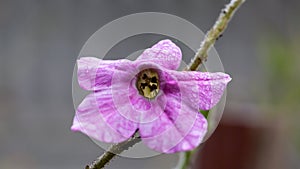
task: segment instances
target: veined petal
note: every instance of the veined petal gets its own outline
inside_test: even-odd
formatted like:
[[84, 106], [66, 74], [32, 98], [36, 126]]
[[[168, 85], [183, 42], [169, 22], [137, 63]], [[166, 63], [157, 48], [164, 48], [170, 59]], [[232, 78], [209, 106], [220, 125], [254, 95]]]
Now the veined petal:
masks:
[[139, 131], [143, 141], [150, 148], [157, 151], [166, 153], [170, 153], [190, 150], [198, 146], [201, 142], [207, 130], [207, 122], [203, 115], [198, 112], [198, 104], [197, 97], [192, 101], [196, 101], [196, 104], [190, 101], [192, 97], [186, 93], [191, 89], [183, 86], [185, 84], [180, 84], [175, 77], [166, 72], [165, 72], [160, 75], [161, 79], [161, 86], [164, 95], [167, 100], [166, 104], [164, 108], [163, 113], [160, 114], [159, 118], [152, 122], [141, 124], [139, 126]]
[[[137, 75], [143, 70], [148, 69], [152, 69], [156, 70], [159, 75], [160, 73], [160, 66], [152, 62], [148, 62], [141, 60], [134, 62], [136, 69], [132, 72], [130, 76], [126, 76], [120, 75], [119, 77], [119, 73], [114, 74], [112, 82], [112, 92], [113, 98], [115, 105], [123, 105], [121, 106], [116, 106], [117, 110], [119, 111], [121, 115], [130, 120], [139, 123], [147, 123], [153, 121], [159, 117], [166, 104], [167, 99], [160, 91], [156, 97], [152, 99], [148, 99], [141, 95], [138, 90], [136, 85], [137, 81]], [[116, 82], [118, 79], [123, 83]]]
[[126, 77], [134, 68], [133, 63], [130, 61], [125, 59], [119, 60], [104, 60], [92, 57], [83, 57], [78, 60], [77, 59], [78, 70], [77, 75], [78, 73], [78, 80], [80, 87], [81, 87], [86, 90], [93, 90], [95, 91], [104, 89], [111, 86], [112, 78], [115, 73]]
[[[186, 134], [184, 138], [180, 140], [178, 144], [166, 152], [167, 153], [173, 153], [177, 152], [186, 151], [192, 150], [199, 146], [202, 142], [205, 135], [207, 131], [208, 124], [206, 119], [202, 116], [204, 115], [198, 113], [197, 115], [196, 113], [196, 117], [191, 117], [195, 119], [188, 119], [190, 120], [182, 119], [185, 120], [185, 123], [194, 122], [190, 130], [185, 132], [187, 133]], [[172, 134], [172, 132], [168, 133], [166, 133], [166, 137], [168, 137], [167, 134]], [[187, 124], [183, 124], [181, 125], [185, 125]]]
[[[113, 97], [114, 105], [115, 103], [117, 109], [120, 113], [122, 116], [131, 121], [138, 123], [147, 123], [153, 121], [159, 117], [163, 110], [167, 100], [163, 94], [160, 94], [155, 98], [151, 100], [148, 99], [139, 94], [138, 90], [136, 87], [136, 78], [132, 78], [134, 79], [128, 79], [128, 81], [126, 84], [120, 86], [118, 83], [113, 83], [112, 88]], [[117, 90], [121, 88], [123, 88], [123, 90]]]
[[199, 109], [204, 110], [208, 110], [215, 106], [219, 101], [223, 94], [225, 89], [228, 82], [231, 81], [231, 77], [227, 74], [221, 72], [215, 73], [206, 72], [190, 71], [179, 72], [177, 71], [167, 71], [171, 74], [175, 77], [176, 77], [177, 81], [181, 84], [182, 88], [187, 88], [187, 95], [195, 96], [198, 95], [198, 102], [195, 100], [189, 100], [193, 103], [198, 103], [199, 107]]
[[137, 128], [137, 124], [121, 116], [114, 106], [110, 89], [106, 89], [108, 90], [103, 90], [89, 95], [84, 99], [77, 109], [71, 129], [74, 131], [80, 131], [93, 138], [97, 140], [109, 143], [118, 143], [126, 140], [133, 135]]
[[139, 57], [138, 60], [144, 60], [153, 62], [168, 69], [175, 70], [180, 66], [180, 63], [182, 58], [182, 54], [180, 48], [173, 43], [172, 41], [167, 39], [168, 40], [163, 40], [159, 42], [150, 48], [146, 49]]
[[159, 152], [170, 153], [185, 151], [191, 150], [197, 147], [202, 141], [207, 131], [207, 122], [203, 115], [199, 113], [195, 112], [195, 110], [190, 110], [190, 108], [184, 105], [179, 109], [181, 109], [179, 113], [176, 113], [177, 117], [174, 119], [169, 117], [175, 117], [167, 113], [163, 113], [158, 119], [153, 122], [144, 124], [140, 124], [140, 134], [144, 143], [151, 149]]

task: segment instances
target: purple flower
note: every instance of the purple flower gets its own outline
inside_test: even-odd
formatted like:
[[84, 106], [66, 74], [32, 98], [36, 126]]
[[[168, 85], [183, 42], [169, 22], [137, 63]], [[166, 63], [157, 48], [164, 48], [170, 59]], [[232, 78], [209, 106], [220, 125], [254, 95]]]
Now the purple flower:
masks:
[[143, 142], [150, 148], [159, 152], [170, 153], [191, 150], [198, 146], [207, 132], [208, 122], [198, 110], [208, 110], [215, 106], [220, 99], [227, 84], [231, 79], [229, 75], [222, 73], [213, 73], [193, 71], [176, 71], [181, 61], [181, 52], [179, 48], [169, 40], [162, 40], [151, 48], [145, 50], [137, 60], [131, 61], [125, 59], [119, 60], [103, 60], [91, 57], [83, 57], [78, 60], [78, 78], [79, 84], [83, 89], [93, 91], [82, 102], [78, 107], [76, 113], [71, 129], [74, 131], [80, 131], [97, 140], [112, 143], [118, 143], [127, 140], [138, 130]]

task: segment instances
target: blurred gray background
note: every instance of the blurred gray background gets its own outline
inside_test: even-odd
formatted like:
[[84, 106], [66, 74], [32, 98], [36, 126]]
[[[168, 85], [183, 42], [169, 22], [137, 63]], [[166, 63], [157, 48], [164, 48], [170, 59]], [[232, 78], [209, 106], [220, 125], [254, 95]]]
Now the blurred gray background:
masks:
[[[0, 169], [23, 169], [30, 168], [49, 169], [56, 168], [69, 169], [82, 168], [101, 154], [102, 150], [85, 135], [71, 132], [70, 128], [74, 114], [74, 109], [72, 101], [72, 75], [75, 63], [80, 50], [88, 38], [103, 25], [122, 16], [139, 12], [163, 12], [179, 16], [191, 22], [204, 31], [208, 30], [214, 23], [221, 9], [229, 1], [211, 0], [166, 0], [162, 1], [154, 0], [109, 0], [91, 0], [87, 1], [77, 0], [46, 0], [42, 1], [34, 0], [0, 0], [0, 152]], [[300, 84], [299, 73], [299, 65], [300, 19], [300, 2], [296, 0], [248, 0], [236, 14], [225, 32], [223, 37], [218, 40], [215, 46], [222, 60], [226, 72], [232, 76], [233, 80], [229, 85], [226, 110], [223, 119], [227, 123], [238, 123], [250, 127], [266, 126], [274, 131], [275, 138], [272, 134], [267, 142], [275, 146], [259, 151], [257, 163], [271, 163], [276, 160], [278, 164], [273, 168], [299, 168], [300, 151], [299, 126], [297, 122], [299, 118]], [[164, 156], [140, 160], [120, 158], [114, 160], [108, 168], [139, 168], [143, 169], [162, 168], [169, 168], [175, 164], [177, 159], [173, 156]], [[268, 168], [263, 165], [256, 165], [256, 168]], [[284, 160], [278, 160], [285, 156]], [[272, 152], [270, 157], [268, 152]]]

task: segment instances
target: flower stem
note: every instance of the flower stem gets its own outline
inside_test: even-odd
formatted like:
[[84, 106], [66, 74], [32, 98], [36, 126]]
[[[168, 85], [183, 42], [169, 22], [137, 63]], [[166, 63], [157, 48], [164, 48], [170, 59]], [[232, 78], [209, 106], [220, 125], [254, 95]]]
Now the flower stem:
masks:
[[191, 151], [186, 151], [188, 152], [181, 152], [179, 158], [180, 158], [178, 163], [176, 167], [174, 168], [177, 169], [187, 169], [187, 166], [191, 166], [188, 164], [190, 163], [191, 155]]
[[121, 143], [115, 144], [110, 147], [108, 151], [107, 151], [95, 160], [89, 167], [88, 165], [84, 168], [87, 169], [103, 169], [105, 166], [107, 164], [118, 154], [122, 153], [124, 150], [128, 150], [131, 147], [137, 143], [141, 141], [141, 140], [140, 136], [134, 135], [134, 136], [126, 141], [125, 141]]
[[217, 39], [221, 37], [229, 22], [234, 14], [237, 10], [245, 1], [246, 0], [232, 0], [221, 12], [217, 20], [212, 28], [208, 31], [197, 52], [191, 62], [185, 69], [186, 70], [194, 71], [198, 69], [201, 64], [206, 61], [208, 56], [207, 54], [209, 50], [214, 44]]
[[[222, 34], [226, 28], [233, 15], [245, 0], [233, 0], [223, 9], [214, 25], [207, 33], [204, 39], [201, 44], [199, 49], [189, 65], [185, 70], [193, 71], [197, 70], [202, 63], [207, 60], [207, 53], [214, 44], [217, 39], [222, 36]], [[84, 169], [101, 169], [105, 167], [105, 165], [109, 163], [112, 158], [124, 151], [128, 149], [137, 143], [141, 141], [140, 137], [136, 135], [124, 142], [112, 145], [109, 150], [102, 155], [89, 166], [87, 165]], [[185, 153], [183, 164], [180, 169], [187, 169], [189, 166], [189, 162], [194, 151]]]

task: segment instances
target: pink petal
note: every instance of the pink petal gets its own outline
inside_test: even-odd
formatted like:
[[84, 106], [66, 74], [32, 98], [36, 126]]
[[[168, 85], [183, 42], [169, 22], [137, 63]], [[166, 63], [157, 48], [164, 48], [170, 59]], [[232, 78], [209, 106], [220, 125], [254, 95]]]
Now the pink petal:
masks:
[[175, 70], [179, 67], [182, 57], [181, 51], [179, 47], [175, 45], [172, 41], [168, 40], [162, 40], [150, 48], [146, 49], [138, 59], [139, 60], [144, 60], [153, 62], [168, 69]]
[[202, 141], [207, 131], [207, 122], [205, 118], [201, 114], [196, 112], [196, 109], [192, 110], [184, 105], [179, 109], [181, 109], [179, 113], [177, 113], [177, 118], [175, 115], [175, 119], [167, 113], [163, 113], [156, 121], [150, 123], [144, 124], [140, 124], [140, 134], [144, 143], [150, 148], [158, 152], [171, 153], [183, 151], [191, 150], [197, 147]]
[[[136, 87], [136, 78], [132, 78], [134, 79], [128, 79], [128, 82], [122, 84], [120, 83], [113, 83], [112, 88], [113, 97], [114, 105], [115, 103], [117, 109], [120, 113], [122, 116], [131, 121], [138, 123], [147, 123], [156, 120], [160, 115], [163, 111], [166, 101], [165, 97], [163, 94], [159, 94], [156, 98], [151, 100], [147, 99], [141, 95], [139, 93]], [[121, 88], [121, 87], [125, 89], [126, 90], [117, 90]]]
[[82, 102], [77, 109], [76, 114], [74, 118], [73, 125], [71, 128], [74, 131], [80, 131], [97, 140], [110, 143], [116, 143], [124, 141], [131, 137], [137, 129], [137, 124], [133, 122], [128, 120], [119, 114], [119, 113], [114, 106], [110, 89], [106, 90], [100, 91], [99, 92], [88, 95]]
[[104, 60], [92, 57], [83, 57], [78, 60], [77, 59], [78, 70], [77, 75], [78, 73], [78, 80], [79, 84], [83, 89], [88, 90], [101, 90], [111, 86], [112, 78], [114, 74], [119, 73], [119, 75], [121, 71], [122, 76], [124, 76], [129, 74], [132, 72], [129, 70], [134, 70], [133, 62], [130, 61], [125, 59], [121, 60]]
[[132, 69], [130, 74], [124, 75], [121, 73], [115, 73], [112, 79], [112, 92], [114, 103], [120, 114], [129, 120], [139, 123], [147, 123], [156, 120], [160, 115], [163, 111], [166, 101], [165, 96], [160, 92], [156, 98], [150, 100], [140, 95], [136, 87], [136, 75], [141, 71], [145, 69], [155, 69], [159, 72], [161, 67], [151, 62], [148, 62], [141, 60], [134, 62], [135, 68], [134, 70]]
[[160, 74], [161, 80], [161, 87], [167, 101], [162, 114], [160, 114], [159, 118], [152, 122], [141, 124], [139, 126], [139, 131], [143, 141], [150, 148], [157, 151], [167, 153], [171, 153], [181, 151], [185, 151], [190, 150], [198, 146], [201, 142], [207, 130], [207, 122], [205, 118], [198, 111], [198, 103], [195, 99], [192, 101], [196, 101], [196, 104], [190, 101], [192, 97], [188, 93], [190, 89], [183, 84], [178, 83], [177, 79], [172, 76], [169, 73], [165, 72]]
[[181, 85], [182, 86], [182, 90], [186, 90], [186, 95], [190, 95], [191, 100], [189, 101], [192, 103], [198, 103], [199, 107], [199, 109], [204, 110], [208, 110], [215, 106], [219, 101], [223, 94], [227, 84], [231, 79], [229, 75], [221, 72], [215, 73], [204, 72], [192, 71], [179, 72], [175, 71], [169, 71], [169, 73], [173, 75]]

